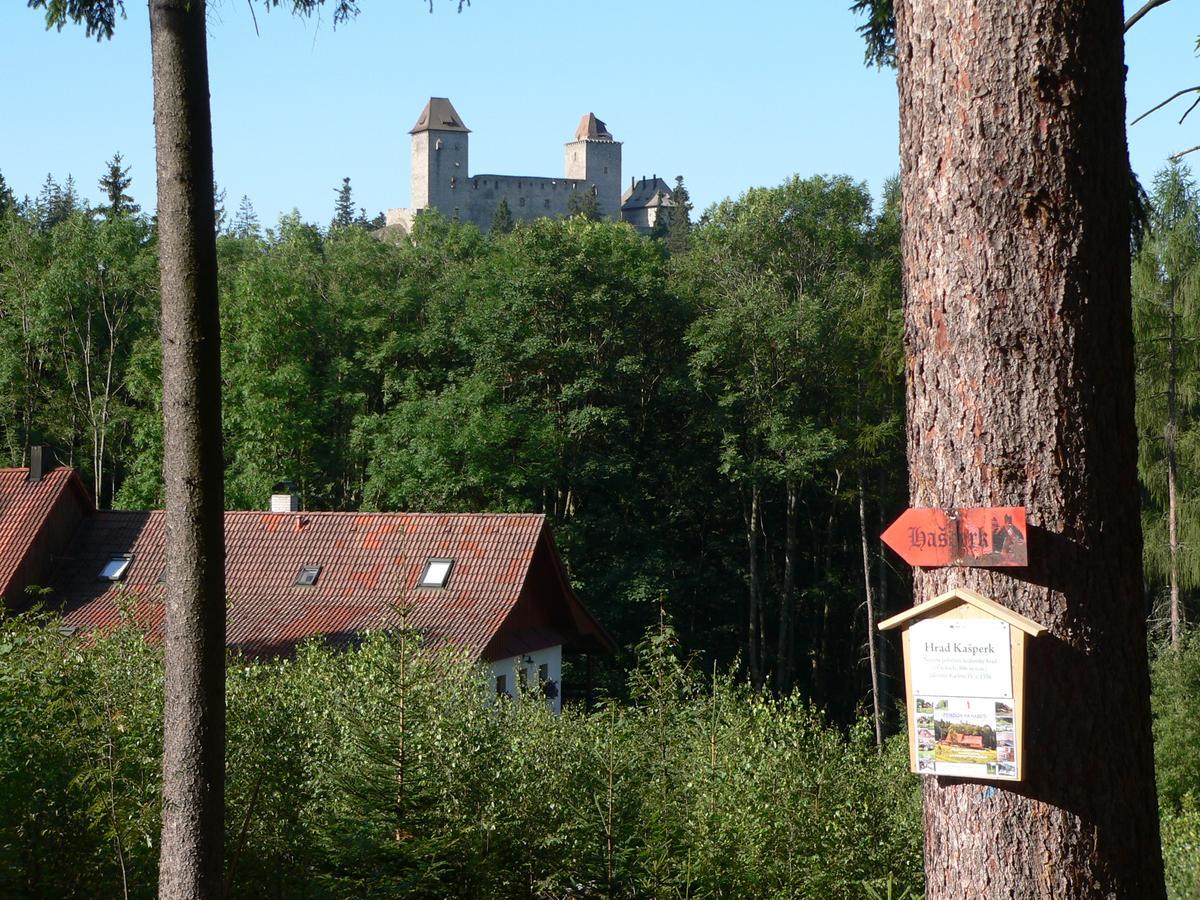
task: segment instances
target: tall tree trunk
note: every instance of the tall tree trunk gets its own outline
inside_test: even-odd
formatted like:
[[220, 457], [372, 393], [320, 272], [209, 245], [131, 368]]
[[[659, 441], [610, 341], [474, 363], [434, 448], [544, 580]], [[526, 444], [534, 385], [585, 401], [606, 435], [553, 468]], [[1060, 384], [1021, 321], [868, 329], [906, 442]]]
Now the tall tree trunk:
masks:
[[785, 543], [784, 574], [780, 601], [776, 669], [776, 685], [781, 694], [791, 690], [793, 676], [794, 631], [793, 618], [796, 571], [798, 500], [798, 491], [794, 482], [789, 481], [786, 486]]
[[1118, 0], [900, 0], [897, 4], [905, 299], [909, 402], [908, 445], [913, 507], [1024, 505], [1030, 510], [1030, 566], [1021, 570], [933, 569], [914, 573], [914, 599], [923, 601], [953, 586], [972, 587], [1051, 629], [1033, 642], [1025, 674], [1027, 779], [986, 793], [978, 781], [924, 778], [927, 897], [1155, 898], [1164, 895], [1152, 753], [1145, 632], [1140, 596], [1141, 540], [1136, 472], [1129, 253], [1128, 162], [1124, 137], [1122, 9]]
[[167, 537], [163, 810], [159, 898], [219, 897], [222, 887], [225, 711], [225, 631], [222, 455], [219, 336], [211, 132], [203, 0], [149, 0], [154, 92], [162, 320], [164, 440], [164, 477]]
[[751, 497], [749, 510], [746, 516], [746, 535], [749, 558], [749, 594], [748, 651], [751, 680], [756, 687], [762, 685], [762, 663], [760, 653], [760, 632], [761, 578], [759, 562], [758, 529], [760, 490], [755, 482], [751, 488]]
[[1177, 484], [1177, 445], [1178, 423], [1177, 392], [1178, 343], [1176, 298], [1174, 286], [1168, 299], [1168, 350], [1167, 421], [1165, 432], [1167, 464], [1168, 514], [1170, 618], [1170, 640], [1172, 649], [1178, 650], [1182, 628], [1180, 607]]
[[872, 585], [869, 542], [866, 515], [864, 478], [860, 467], [858, 474], [858, 505], [866, 611], [867, 638], [873, 712], [873, 718], [877, 748], [881, 748], [883, 738], [879, 687], [880, 681], [876, 645], [876, 613]]
[[[876, 556], [877, 582], [876, 615], [881, 618], [886, 617], [889, 611], [888, 594], [888, 576], [887, 561], [884, 553], [881, 539], [877, 539]], [[877, 644], [878, 660], [878, 667], [880, 675], [880, 708], [887, 710], [890, 685], [891, 669], [888, 641], [882, 640]], [[878, 497], [882, 499], [877, 514], [877, 534], [881, 535], [886, 528], [886, 522], [883, 511], [882, 498], [886, 497], [885, 467], [881, 467], [878, 480]]]

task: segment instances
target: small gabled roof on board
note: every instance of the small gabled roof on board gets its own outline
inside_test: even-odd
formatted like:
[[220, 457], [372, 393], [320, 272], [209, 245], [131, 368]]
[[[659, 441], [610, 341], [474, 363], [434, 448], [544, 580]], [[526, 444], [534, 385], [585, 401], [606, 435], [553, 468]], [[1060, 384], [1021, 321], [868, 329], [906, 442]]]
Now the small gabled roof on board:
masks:
[[878, 623], [879, 630], [889, 630], [917, 619], [928, 616], [953, 603], [965, 603], [1004, 621], [1030, 635], [1035, 637], [1047, 632], [1047, 628], [1031, 619], [1013, 611], [975, 591], [965, 588], [956, 588]]

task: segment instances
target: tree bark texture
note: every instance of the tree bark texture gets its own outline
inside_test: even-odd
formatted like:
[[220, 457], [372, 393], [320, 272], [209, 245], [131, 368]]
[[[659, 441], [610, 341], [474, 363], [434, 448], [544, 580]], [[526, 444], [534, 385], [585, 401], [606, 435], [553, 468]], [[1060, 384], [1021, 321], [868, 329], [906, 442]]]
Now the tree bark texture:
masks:
[[211, 129], [203, 0], [149, 0], [154, 96], [162, 321], [165, 492], [167, 539], [163, 812], [159, 897], [164, 898], [219, 898], [222, 888], [225, 710], [225, 613], [220, 362]]
[[1154, 781], [1141, 579], [1141, 541], [1136, 470], [1121, 3], [1115, 0], [900, 0], [897, 7], [908, 396], [908, 449], [913, 507], [1025, 505], [1030, 518], [1029, 567], [1015, 570], [937, 569], [915, 572], [914, 599], [919, 602], [958, 585], [972, 588], [1049, 627], [1050, 634], [1032, 641], [1025, 672], [1027, 780], [997, 785], [947, 778], [924, 778], [927, 897], [1153, 898], [1164, 894]]

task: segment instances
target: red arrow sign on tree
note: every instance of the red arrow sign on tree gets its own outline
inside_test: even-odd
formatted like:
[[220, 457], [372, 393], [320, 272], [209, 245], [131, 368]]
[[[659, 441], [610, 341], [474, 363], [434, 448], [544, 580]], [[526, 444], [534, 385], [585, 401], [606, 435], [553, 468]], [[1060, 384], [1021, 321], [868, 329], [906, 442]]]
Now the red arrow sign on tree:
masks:
[[976, 567], [1027, 566], [1026, 514], [1024, 507], [997, 507], [993, 508], [928, 509], [908, 509], [883, 533], [882, 540], [911, 565], [927, 567], [948, 566]]

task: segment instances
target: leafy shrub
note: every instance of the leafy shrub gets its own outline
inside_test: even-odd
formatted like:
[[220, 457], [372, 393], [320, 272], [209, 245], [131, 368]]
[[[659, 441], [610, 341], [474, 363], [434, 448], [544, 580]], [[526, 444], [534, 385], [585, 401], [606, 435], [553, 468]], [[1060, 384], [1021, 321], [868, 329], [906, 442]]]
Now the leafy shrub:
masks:
[[[921, 889], [920, 801], [901, 739], [878, 756], [865, 722], [846, 735], [797, 698], [771, 699], [722, 674], [706, 678], [680, 657], [672, 631], [664, 625], [643, 641], [629, 687], [630, 703], [606, 702], [592, 712], [570, 707], [556, 717], [533, 695], [497, 701], [476, 668], [451, 654], [422, 652], [412, 638], [376, 634], [349, 652], [308, 644], [293, 659], [258, 662], [231, 658], [228, 677], [227, 860], [235, 896], [372, 897], [615, 897], [847, 896], [894, 876], [898, 889]], [[86, 641], [60, 634], [50, 621], [26, 617], [0, 622], [0, 894], [5, 897], [122, 895], [153, 896], [157, 871], [161, 737], [161, 653], [130, 628]]]

